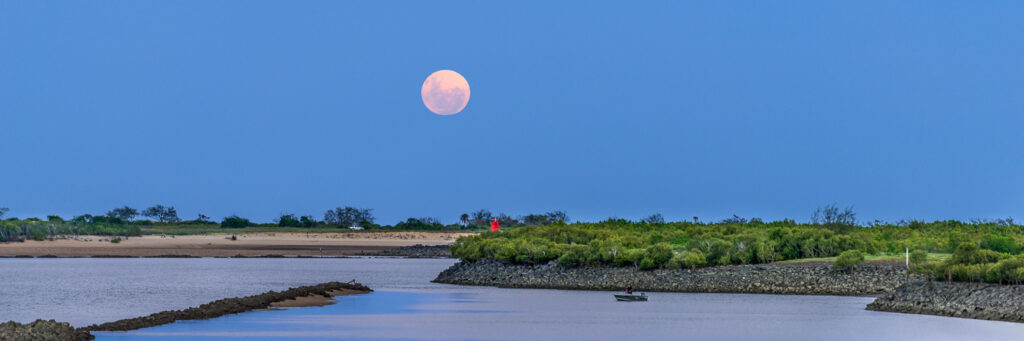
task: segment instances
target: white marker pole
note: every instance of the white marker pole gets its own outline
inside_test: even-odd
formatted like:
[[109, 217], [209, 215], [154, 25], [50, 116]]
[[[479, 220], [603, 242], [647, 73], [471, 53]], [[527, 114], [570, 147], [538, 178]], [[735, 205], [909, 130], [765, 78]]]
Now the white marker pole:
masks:
[[909, 248], [906, 248], [906, 267], [909, 268]]

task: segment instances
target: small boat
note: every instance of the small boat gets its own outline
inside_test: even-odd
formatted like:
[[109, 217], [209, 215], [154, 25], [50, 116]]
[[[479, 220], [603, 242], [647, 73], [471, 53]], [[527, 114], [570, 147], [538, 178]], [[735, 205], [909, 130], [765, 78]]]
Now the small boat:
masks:
[[640, 295], [624, 294], [616, 294], [614, 295], [617, 301], [633, 302], [648, 301], [648, 297], [641, 293]]

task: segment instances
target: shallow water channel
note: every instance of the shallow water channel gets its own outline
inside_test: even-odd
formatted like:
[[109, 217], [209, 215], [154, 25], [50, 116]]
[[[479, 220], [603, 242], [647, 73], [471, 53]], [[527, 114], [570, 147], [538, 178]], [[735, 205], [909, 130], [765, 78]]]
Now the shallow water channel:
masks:
[[1024, 324], [866, 311], [863, 307], [873, 299], [868, 297], [798, 296], [735, 294], [650, 293], [650, 302], [615, 302], [611, 292], [492, 288], [435, 284], [428, 281], [455, 261], [446, 259], [355, 258], [343, 259], [4, 259], [0, 260], [0, 320], [30, 321], [39, 318], [67, 321], [79, 326], [199, 305], [213, 300], [335, 280], [346, 281], [354, 279], [377, 290], [372, 294], [341, 297], [331, 306], [248, 312], [204, 321], [184, 321], [135, 331], [95, 333], [98, 340], [242, 340], [573, 340], [691, 339], [742, 340], [970, 340], [1015, 339], [1024, 334]]

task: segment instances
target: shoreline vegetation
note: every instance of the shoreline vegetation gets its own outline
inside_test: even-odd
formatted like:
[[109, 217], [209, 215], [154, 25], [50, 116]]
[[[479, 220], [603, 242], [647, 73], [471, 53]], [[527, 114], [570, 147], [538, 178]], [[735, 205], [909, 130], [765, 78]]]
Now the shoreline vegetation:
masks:
[[141, 317], [131, 318], [79, 328], [75, 329], [65, 322], [39, 320], [25, 324], [12, 321], [0, 324], [0, 340], [70, 340], [74, 341], [95, 339], [90, 332], [97, 331], [126, 331], [157, 326], [183, 320], [201, 320], [250, 311], [299, 307], [320, 306], [335, 303], [333, 297], [369, 293], [374, 290], [353, 281], [348, 283], [338, 282], [330, 282], [309, 286], [290, 288], [281, 292], [271, 291], [261, 294], [236, 298], [228, 298], [181, 310], [168, 310]]
[[271, 222], [260, 223], [237, 215], [226, 216], [218, 222], [201, 213], [193, 220], [182, 220], [173, 206], [156, 205], [140, 211], [128, 206], [113, 209], [104, 214], [82, 214], [66, 220], [62, 216], [50, 215], [43, 219], [36, 217], [23, 218], [4, 217], [11, 210], [0, 206], [0, 243], [9, 242], [39, 241], [72, 238], [84, 235], [109, 236], [110, 241], [116, 243], [123, 237], [150, 235], [163, 235], [167, 236], [229, 233], [234, 234], [265, 233], [333, 233], [341, 231], [419, 231], [475, 233], [485, 231], [493, 218], [506, 228], [549, 224], [557, 221], [568, 221], [568, 216], [562, 211], [522, 215], [514, 218], [503, 213], [496, 215], [485, 209], [461, 214], [457, 223], [443, 224], [439, 219], [432, 217], [411, 217], [391, 225], [377, 223], [371, 209], [346, 206], [327, 210], [321, 219], [308, 215], [282, 214]]
[[641, 270], [699, 268], [716, 266], [811, 262], [828, 259], [835, 267], [853, 272], [865, 260], [909, 261], [911, 270], [936, 280], [961, 281], [983, 281], [995, 283], [1023, 283], [1024, 276], [1024, 226], [1012, 224], [982, 223], [965, 223], [957, 221], [918, 222], [864, 226], [834, 223], [796, 223], [792, 221], [735, 221], [710, 224], [684, 222], [664, 223], [633, 222], [619, 219], [593, 223], [556, 224], [518, 228], [509, 231], [487, 232], [460, 238], [452, 245], [451, 251], [454, 257], [468, 263], [484, 260], [494, 260], [516, 265], [541, 265], [553, 262], [564, 268], [587, 266], [626, 267]]
[[787, 294], [857, 295], [887, 293], [869, 308], [876, 310], [1024, 322], [1024, 301], [1024, 227], [1010, 219], [965, 222], [951, 221], [856, 224], [851, 210], [827, 206], [817, 210], [810, 224], [785, 220], [769, 222], [737, 217], [716, 223], [666, 222], [658, 218], [635, 222], [616, 218], [594, 223], [554, 223], [459, 238], [452, 247], [452, 255], [461, 261], [439, 275], [434, 281], [444, 283], [506, 287], [599, 290], [618, 290], [630, 283], [638, 290], [657, 291]]

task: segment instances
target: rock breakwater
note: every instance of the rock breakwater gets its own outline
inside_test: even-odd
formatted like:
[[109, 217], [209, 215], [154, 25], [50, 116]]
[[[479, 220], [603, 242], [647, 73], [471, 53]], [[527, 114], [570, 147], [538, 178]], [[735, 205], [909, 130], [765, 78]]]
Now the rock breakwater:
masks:
[[867, 306], [868, 310], [932, 315], [1015, 322], [1024, 322], [1024, 285], [1005, 285], [972, 283], [916, 281], [907, 284], [879, 297]]
[[25, 340], [54, 341], [80, 341], [93, 340], [94, 336], [85, 331], [77, 330], [66, 322], [57, 322], [53, 320], [37, 320], [27, 324], [11, 321], [0, 324], [0, 340]]
[[[640, 291], [733, 293], [828, 295], [863, 295], [876, 294], [892, 290], [907, 282], [906, 272], [902, 266], [867, 264], [861, 265], [855, 272], [839, 271], [826, 264], [747, 265], [721, 266], [695, 269], [663, 269], [643, 271], [628, 267], [562, 267], [553, 262], [542, 265], [515, 265], [492, 260], [482, 260], [475, 262], [461, 261], [438, 275], [434, 282], [440, 283], [518, 288], [536, 288], [590, 290], [622, 290], [628, 283]], [[912, 280], [919, 278], [911, 275]]]
[[267, 308], [273, 303], [309, 296], [333, 296], [333, 292], [347, 290], [365, 293], [373, 291], [362, 284], [354, 283], [329, 282], [316, 285], [291, 288], [281, 292], [272, 291], [262, 294], [238, 298], [228, 298], [212, 302], [196, 307], [180, 310], [165, 311], [142, 317], [127, 319], [85, 327], [80, 329], [86, 331], [121, 331], [132, 330], [166, 324], [179, 320], [194, 320], [215, 318], [220, 316]]
[[431, 246], [418, 244], [417, 245], [397, 247], [383, 250], [372, 253], [365, 253], [365, 255], [378, 256], [407, 257], [410, 258], [451, 258], [450, 245], [435, 245]]

